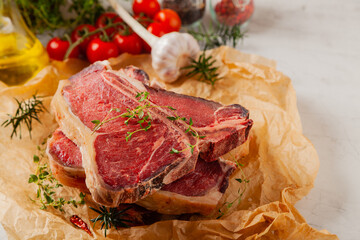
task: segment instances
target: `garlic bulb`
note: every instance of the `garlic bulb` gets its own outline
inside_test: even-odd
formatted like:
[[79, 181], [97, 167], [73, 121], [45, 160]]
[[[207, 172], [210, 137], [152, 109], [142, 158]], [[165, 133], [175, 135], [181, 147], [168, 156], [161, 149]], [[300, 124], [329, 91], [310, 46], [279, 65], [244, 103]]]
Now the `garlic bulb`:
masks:
[[166, 82], [173, 82], [181, 75], [181, 68], [187, 65], [190, 57], [194, 58], [200, 50], [199, 44], [197, 42], [190, 34], [184, 33], [174, 32], [166, 34], [159, 38], [160, 37], [155, 36], [149, 32], [139, 23], [119, 4], [118, 0], [109, 0], [110, 4], [123, 20], [145, 41], [152, 47], [152, 52], [151, 52], [153, 68], [161, 79]]
[[197, 42], [191, 35], [186, 33], [172, 32], [173, 33], [166, 34], [159, 39], [152, 48], [152, 66], [157, 73], [160, 78], [166, 82], [173, 82], [180, 76], [181, 72], [181, 67], [188, 65], [190, 58], [195, 58], [197, 54], [200, 50], [199, 46]]

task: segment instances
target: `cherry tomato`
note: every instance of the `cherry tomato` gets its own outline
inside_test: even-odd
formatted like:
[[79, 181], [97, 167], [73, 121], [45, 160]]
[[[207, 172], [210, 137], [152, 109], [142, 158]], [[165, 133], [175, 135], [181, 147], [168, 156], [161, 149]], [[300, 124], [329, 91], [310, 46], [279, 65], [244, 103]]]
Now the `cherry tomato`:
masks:
[[147, 29], [148, 31], [156, 36], [160, 37], [167, 33], [172, 32], [172, 30], [166, 25], [162, 23], [156, 22], [154, 22], [149, 25]]
[[160, 5], [157, 0], [134, 0], [132, 7], [134, 14], [137, 15], [141, 13], [143, 13], [149, 17], [152, 18], [156, 15], [156, 13], [160, 11]]
[[[64, 57], [70, 45], [69, 41], [63, 40], [57, 37], [53, 38], [48, 42], [47, 48], [46, 48], [50, 58], [52, 59], [61, 61], [64, 60]], [[74, 58], [78, 57], [79, 53], [79, 48], [77, 47], [73, 49], [69, 56], [69, 58]]]
[[118, 33], [114, 35], [113, 41], [117, 46], [119, 50], [120, 53], [122, 53], [126, 52], [132, 54], [140, 54], [142, 50], [142, 40], [136, 33], [132, 33], [129, 35], [123, 35], [119, 33]]
[[135, 20], [136, 20], [146, 28], [154, 21], [152, 19], [146, 16], [142, 13], [138, 14], [140, 15], [135, 15], [133, 16]]
[[163, 9], [157, 13], [153, 19], [155, 21], [160, 22], [164, 24], [173, 31], [179, 31], [181, 27], [181, 21], [179, 15], [174, 11], [170, 9]]
[[[97, 29], [93, 26], [89, 24], [82, 24], [75, 28], [71, 34], [71, 40], [74, 42], [83, 37], [86, 32], [91, 32]], [[99, 34], [96, 34], [86, 38], [81, 42], [79, 46], [81, 51], [86, 52], [87, 46], [92, 39], [98, 38]]]
[[[123, 22], [123, 21], [116, 13], [110, 12], [105, 12], [98, 18], [96, 22], [96, 26], [97, 28], [101, 28], [107, 26], [110, 22], [114, 23]], [[121, 29], [121, 26], [117, 26], [119, 27], [112, 27], [105, 30], [108, 35], [112, 35], [118, 29], [116, 28]]]
[[111, 42], [106, 42], [98, 38], [99, 39], [95, 39], [91, 40], [87, 48], [86, 54], [88, 59], [91, 63], [98, 61], [106, 60], [112, 57], [115, 57], [119, 55], [119, 51], [115, 43]]
[[[148, 31], [156, 36], [160, 37], [167, 33], [171, 32], [171, 29], [168, 28], [168, 26], [162, 23], [156, 22], [154, 22], [149, 25], [147, 29]], [[151, 51], [151, 47], [144, 41], [143, 40], [143, 45], [145, 52], [150, 53]]]

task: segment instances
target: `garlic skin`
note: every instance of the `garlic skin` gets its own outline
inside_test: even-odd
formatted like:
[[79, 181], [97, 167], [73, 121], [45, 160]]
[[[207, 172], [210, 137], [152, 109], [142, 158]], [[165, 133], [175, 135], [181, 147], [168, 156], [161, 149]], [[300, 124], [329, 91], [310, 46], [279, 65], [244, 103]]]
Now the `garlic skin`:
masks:
[[184, 33], [174, 32], [164, 35], [160, 38], [150, 33], [125, 10], [117, 0], [108, 0], [110, 4], [119, 15], [132, 29], [135, 32], [146, 42], [152, 47], [151, 57], [152, 55], [152, 66], [153, 68], [161, 79], [166, 82], [173, 82], [180, 76], [182, 67], [187, 66], [190, 61], [190, 58], [195, 58], [200, 50], [199, 44], [190, 34]]
[[151, 53], [152, 59], [152, 66], [153, 68], [161, 79], [166, 82], [174, 82], [180, 76], [181, 72], [181, 68], [188, 65], [190, 61], [190, 58], [195, 58], [200, 50], [199, 43], [189, 34], [176, 32], [172, 32], [164, 35], [153, 45]]

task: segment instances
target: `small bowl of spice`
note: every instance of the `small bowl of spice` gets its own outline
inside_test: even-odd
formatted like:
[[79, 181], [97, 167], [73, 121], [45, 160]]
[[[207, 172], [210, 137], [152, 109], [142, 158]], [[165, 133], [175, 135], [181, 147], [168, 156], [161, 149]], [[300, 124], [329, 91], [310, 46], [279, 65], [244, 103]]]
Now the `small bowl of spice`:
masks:
[[182, 22], [182, 25], [186, 26], [194, 24], [200, 21], [204, 14], [206, 5], [206, 0], [163, 0], [162, 3], [162, 7], [171, 9], [178, 13], [179, 16]]
[[212, 18], [216, 21], [222, 24], [229, 26], [241, 25], [242, 27], [246, 27], [253, 13], [254, 9], [254, 5], [253, 0], [210, 0], [210, 9]]

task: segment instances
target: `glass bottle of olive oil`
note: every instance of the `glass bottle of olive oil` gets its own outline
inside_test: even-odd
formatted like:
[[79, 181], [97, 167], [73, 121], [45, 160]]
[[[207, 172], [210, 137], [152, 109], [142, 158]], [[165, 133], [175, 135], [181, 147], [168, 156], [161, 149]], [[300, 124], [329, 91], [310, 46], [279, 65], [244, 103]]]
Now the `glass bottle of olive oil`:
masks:
[[12, 0], [0, 0], [0, 80], [9, 86], [16, 85], [21, 85], [38, 73], [49, 61], [48, 56], [41, 43], [28, 28], [24, 22], [14, 1]]

